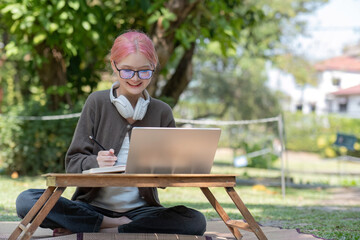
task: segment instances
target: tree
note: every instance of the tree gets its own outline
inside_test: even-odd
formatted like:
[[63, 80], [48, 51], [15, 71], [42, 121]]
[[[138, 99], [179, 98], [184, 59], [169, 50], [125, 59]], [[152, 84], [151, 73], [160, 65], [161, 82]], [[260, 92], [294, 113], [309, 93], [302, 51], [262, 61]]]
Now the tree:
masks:
[[304, 57], [290, 54], [286, 54], [277, 56], [274, 62], [276, 66], [280, 68], [280, 70], [290, 74], [294, 77], [295, 82], [298, 84], [301, 89], [301, 98], [300, 100], [303, 106], [304, 93], [305, 87], [309, 84], [315, 86], [317, 83], [317, 78], [316, 74], [317, 74], [316, 70], [313, 65], [307, 60]]
[[[189, 85], [203, 84], [208, 90], [216, 93], [204, 102], [211, 113], [217, 113], [210, 107], [215, 107], [224, 114], [238, 119], [265, 116], [271, 112], [265, 110], [272, 107], [272, 96], [263, 87], [264, 80], [261, 69], [265, 61], [273, 56], [281, 46], [282, 37], [287, 33], [283, 31], [283, 22], [290, 22], [299, 14], [315, 10], [317, 4], [326, 0], [248, 1], [230, 0], [101, 0], [3, 0], [0, 3], [0, 31], [4, 48], [0, 48], [1, 60], [0, 84], [3, 88], [7, 105], [5, 114], [22, 115], [57, 115], [79, 110], [84, 99], [97, 85], [106, 71], [110, 69], [107, 56], [114, 40], [119, 34], [128, 29], [138, 29], [148, 33], [153, 40], [159, 55], [160, 65], [149, 89], [151, 95], [160, 98], [175, 106]], [[76, 124], [75, 118], [64, 121], [16, 121], [0, 116], [0, 147], [6, 150], [0, 153], [0, 160], [9, 171], [37, 174], [41, 172], [56, 172], [62, 169], [64, 155], [69, 144]], [[192, 88], [194, 95], [203, 92], [205, 100], [205, 92], [200, 89], [196, 90]], [[217, 67], [225, 72], [216, 71], [209, 72]], [[215, 46], [216, 54], [209, 48]], [[205, 80], [212, 80], [211, 85]]]
[[91, 5], [83, 1], [49, 1], [45, 0], [35, 1], [15, 1], [9, 0], [0, 4], [3, 24], [8, 27], [10, 35], [10, 41], [5, 47], [8, 59], [14, 60], [18, 62], [25, 62], [25, 66], [31, 76], [30, 84], [41, 86], [50, 97], [50, 108], [54, 110], [59, 108], [61, 103], [72, 105], [71, 93], [73, 96], [82, 95], [82, 86], [89, 86], [93, 88], [99, 80], [98, 70], [104, 67], [104, 63], [101, 59], [105, 57], [108, 46], [110, 42], [106, 34], [104, 39], [100, 38], [101, 33], [109, 31], [107, 27], [110, 23], [104, 15], [102, 9], [96, 5]]
[[[195, 83], [191, 85], [184, 99], [188, 100], [193, 96], [191, 100], [178, 107], [179, 111], [189, 118], [221, 117], [241, 119], [259, 118], [273, 116], [280, 112], [276, 94], [266, 87], [265, 62], [279, 62], [287, 48], [283, 40], [288, 39], [295, 34], [301, 32], [304, 23], [295, 20], [296, 16], [309, 10], [311, 6], [317, 6], [322, 1], [294, 1], [280, 2], [258, 1], [253, 5], [258, 8], [265, 9], [266, 16], [261, 24], [255, 24], [250, 28], [243, 31], [239, 42], [233, 43], [234, 47], [223, 51], [219, 42], [209, 40], [207, 45], [199, 46], [194, 62], [196, 69], [194, 75]], [[295, 64], [284, 59], [284, 64], [288, 62], [288, 67], [293, 67], [293, 73], [297, 74], [298, 79], [309, 82], [308, 78], [311, 74], [311, 66], [298, 58]], [[189, 104], [194, 108], [194, 112], [184, 110]], [[290, 33], [284, 30], [290, 29], [296, 29]]]
[[[173, 105], [177, 103], [181, 93], [185, 90], [192, 78], [192, 61], [196, 47], [200, 45], [205, 45], [209, 41], [218, 42], [223, 54], [240, 45], [257, 54], [265, 54], [264, 50], [273, 48], [279, 41], [280, 22], [284, 19], [290, 19], [302, 12], [308, 12], [316, 4], [324, 0], [295, 0], [282, 3], [270, 4], [266, 1], [242, 1], [238, 0], [228, 1], [186, 0], [155, 1], [145, 0], [107, 0], [101, 1], [71, 0], [67, 1], [63, 0], [6, 0], [0, 3], [1, 18], [0, 22], [9, 29], [10, 40], [6, 47], [7, 58], [17, 61], [23, 61], [31, 77], [26, 84], [32, 84], [44, 89], [50, 97], [51, 103], [51, 109], [58, 109], [63, 102], [71, 106], [76, 99], [87, 94], [86, 87], [92, 91], [100, 80], [100, 72], [104, 71], [107, 63], [106, 56], [115, 37], [124, 30], [133, 28], [145, 31], [152, 37], [159, 55], [160, 63], [159, 74], [153, 80], [149, 90], [152, 95], [164, 99]], [[261, 30], [265, 32], [260, 39], [256, 31], [265, 23], [277, 25], [276, 31], [266, 33], [266, 28]], [[280, 7], [274, 8], [274, 5], [279, 5], [288, 11], [279, 11]]]
[[194, 60], [194, 79], [192, 83], [184, 93], [182, 99], [176, 109], [181, 114], [180, 118], [193, 119], [209, 118], [242, 119], [254, 119], [259, 118], [272, 117], [280, 113], [280, 109], [277, 100], [273, 92], [265, 86], [266, 79], [265, 67], [266, 59], [250, 56], [243, 53], [241, 58], [237, 57], [236, 53], [228, 53], [228, 57], [223, 57], [218, 50], [218, 44], [213, 43], [208, 45], [206, 49], [200, 49]]

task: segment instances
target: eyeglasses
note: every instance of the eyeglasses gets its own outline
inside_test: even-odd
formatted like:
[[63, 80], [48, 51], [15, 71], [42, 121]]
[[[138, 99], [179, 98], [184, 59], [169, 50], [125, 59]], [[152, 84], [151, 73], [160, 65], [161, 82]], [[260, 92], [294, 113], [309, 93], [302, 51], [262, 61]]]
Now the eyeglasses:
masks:
[[130, 79], [134, 77], [135, 73], [137, 73], [138, 78], [142, 80], [147, 80], [151, 78], [153, 74], [154, 70], [140, 70], [136, 71], [129, 69], [118, 69], [118, 68], [115, 61], [114, 62], [115, 67], [119, 73], [120, 78], [125, 79]]

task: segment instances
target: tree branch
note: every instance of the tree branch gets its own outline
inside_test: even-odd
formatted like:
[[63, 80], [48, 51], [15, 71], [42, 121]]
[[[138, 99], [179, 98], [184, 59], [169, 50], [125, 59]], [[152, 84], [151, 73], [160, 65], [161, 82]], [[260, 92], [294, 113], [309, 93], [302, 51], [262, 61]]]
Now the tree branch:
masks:
[[194, 117], [194, 121], [195, 120], [201, 119], [208, 118], [212, 117], [219, 118], [223, 117], [225, 113], [226, 113], [230, 106], [231, 105], [227, 104], [225, 106], [220, 113], [210, 112], [209, 112], [205, 114], [199, 115]]

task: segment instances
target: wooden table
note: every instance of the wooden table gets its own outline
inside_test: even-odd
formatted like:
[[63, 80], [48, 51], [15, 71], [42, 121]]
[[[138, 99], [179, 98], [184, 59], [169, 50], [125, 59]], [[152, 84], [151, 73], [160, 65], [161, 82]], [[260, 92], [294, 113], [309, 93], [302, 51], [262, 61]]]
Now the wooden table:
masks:
[[[239, 196], [234, 189], [236, 182], [236, 175], [210, 174], [57, 174], [51, 173], [44, 175], [48, 187], [36, 203], [29, 212], [23, 219], [12, 233], [9, 239], [13, 240], [17, 239], [22, 232], [24, 232], [21, 239], [30, 239], [33, 234], [48, 214], [67, 187], [104, 187], [109, 186], [132, 187], [199, 187], [210, 203], [214, 208], [236, 239], [241, 239], [242, 235], [239, 230], [240, 229], [252, 232], [261, 240], [266, 240], [267, 238]], [[237, 220], [231, 220], [210, 190], [209, 187], [224, 187], [227, 193], [244, 218], [245, 222]]]

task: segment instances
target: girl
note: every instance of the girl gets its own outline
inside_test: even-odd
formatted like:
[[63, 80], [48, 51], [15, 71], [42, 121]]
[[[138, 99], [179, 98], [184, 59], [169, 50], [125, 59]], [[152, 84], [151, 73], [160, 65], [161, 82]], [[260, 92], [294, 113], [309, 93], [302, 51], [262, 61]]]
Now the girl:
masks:
[[[175, 127], [175, 123], [170, 106], [161, 101], [150, 97], [146, 89], [150, 82], [158, 63], [158, 58], [151, 40], [143, 33], [136, 31], [129, 31], [117, 37], [111, 49], [110, 63], [114, 72], [117, 76], [117, 80], [112, 86], [110, 90], [100, 91], [90, 94], [84, 106], [70, 146], [66, 155], [65, 164], [67, 173], [78, 173], [91, 168], [126, 164], [131, 131], [134, 126], [141, 127]], [[119, 187], [106, 187], [102, 188], [77, 188], [71, 200], [61, 197], [41, 225], [41, 227], [54, 229], [54, 235], [68, 234], [78, 232], [115, 232], [138, 233], [170, 233], [196, 235], [201, 235], [205, 232], [206, 224], [204, 216], [198, 211], [182, 206], [166, 208], [161, 205], [155, 188]], [[29, 189], [18, 196], [16, 206], [19, 217], [23, 218], [39, 198], [44, 191], [40, 189]], [[107, 150], [103, 150], [88, 138], [93, 135]]]

